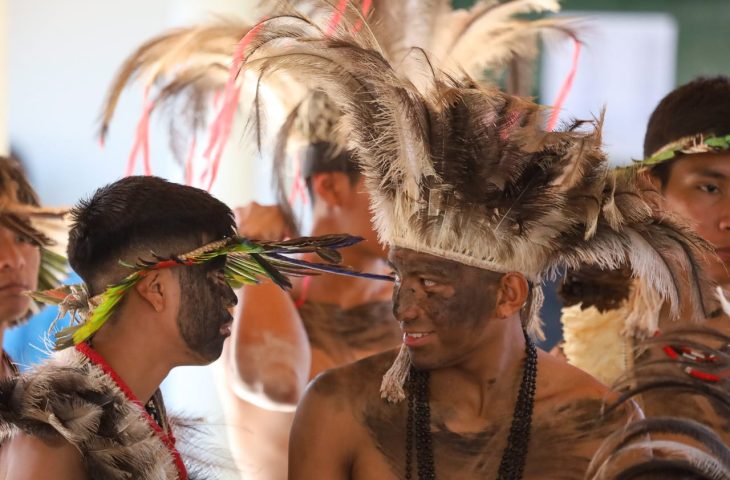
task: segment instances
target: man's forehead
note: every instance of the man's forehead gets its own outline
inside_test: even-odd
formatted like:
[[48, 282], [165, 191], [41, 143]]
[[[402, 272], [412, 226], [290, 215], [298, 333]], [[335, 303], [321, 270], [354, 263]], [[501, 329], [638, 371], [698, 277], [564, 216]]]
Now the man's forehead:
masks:
[[682, 170], [686, 174], [691, 174], [722, 178], [730, 178], [730, 153], [698, 153], [681, 157], [678, 161], [676, 166], [678, 170]]
[[439, 269], [445, 272], [458, 269], [461, 265], [457, 262], [431, 254], [400, 247], [394, 246], [389, 249], [388, 259], [391, 264], [400, 268], [415, 269]]

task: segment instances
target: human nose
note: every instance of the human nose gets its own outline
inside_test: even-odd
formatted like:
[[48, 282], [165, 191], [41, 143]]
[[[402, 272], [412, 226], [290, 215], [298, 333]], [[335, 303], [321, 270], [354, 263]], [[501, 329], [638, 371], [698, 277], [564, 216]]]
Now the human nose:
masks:
[[238, 302], [238, 298], [233, 289], [226, 283], [225, 297], [225, 301], [228, 307], [228, 308], [232, 308], [236, 306]]
[[393, 301], [393, 312], [396, 319], [400, 322], [406, 322], [415, 319], [417, 315], [418, 297], [416, 290], [412, 286], [404, 285], [400, 285], [394, 290]]
[[723, 206], [719, 221], [719, 229], [724, 232], [730, 232], [730, 199], [727, 200]]
[[25, 264], [25, 257], [21, 250], [21, 246], [16, 242], [8, 240], [4, 240], [0, 246], [0, 269], [5, 270], [20, 270], [24, 268]]

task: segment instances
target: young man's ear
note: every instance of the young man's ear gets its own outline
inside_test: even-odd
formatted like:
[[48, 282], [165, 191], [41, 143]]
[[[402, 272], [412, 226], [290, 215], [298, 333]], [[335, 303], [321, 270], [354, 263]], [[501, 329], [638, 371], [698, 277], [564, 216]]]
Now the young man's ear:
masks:
[[497, 318], [508, 318], [521, 310], [527, 301], [529, 294], [529, 285], [526, 278], [521, 274], [514, 272], [510, 272], [503, 275], [499, 281], [498, 287], [499, 289], [495, 311]]
[[166, 301], [167, 289], [163, 279], [170, 272], [166, 270], [161, 270], [157, 271], [152, 271], [142, 278], [134, 287], [139, 296], [153, 308], [157, 313], [164, 309]]
[[311, 177], [312, 188], [316, 197], [321, 198], [329, 207], [339, 207], [343, 205], [345, 201], [345, 197], [347, 193], [349, 185], [349, 180], [346, 174], [339, 172], [324, 172], [315, 174]]
[[653, 174], [650, 168], [643, 168], [639, 173], [643, 178], [646, 181], [655, 189], [659, 192], [662, 192], [664, 187], [660, 178]]

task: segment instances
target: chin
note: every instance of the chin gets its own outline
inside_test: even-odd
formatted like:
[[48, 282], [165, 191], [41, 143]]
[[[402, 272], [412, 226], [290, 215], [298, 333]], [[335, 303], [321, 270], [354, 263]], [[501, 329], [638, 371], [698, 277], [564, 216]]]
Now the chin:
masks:
[[427, 371], [436, 370], [447, 366], [447, 363], [439, 359], [424, 353], [420, 352], [416, 354], [412, 351], [410, 351], [409, 354], [412, 365], [418, 370], [422, 370]]
[[0, 328], [8, 328], [16, 325], [26, 320], [30, 315], [30, 304], [17, 306], [19, 308], [14, 308], [0, 312]]
[[186, 359], [184, 365], [187, 366], [207, 366], [214, 362], [221, 356], [223, 347], [222, 342], [214, 344], [212, 342], [205, 345], [199, 345], [195, 346], [187, 345]]
[[219, 340], [214, 344], [209, 344], [205, 350], [198, 352], [198, 356], [201, 361], [200, 365], [208, 365], [216, 361], [222, 355], [223, 347], [223, 340]]

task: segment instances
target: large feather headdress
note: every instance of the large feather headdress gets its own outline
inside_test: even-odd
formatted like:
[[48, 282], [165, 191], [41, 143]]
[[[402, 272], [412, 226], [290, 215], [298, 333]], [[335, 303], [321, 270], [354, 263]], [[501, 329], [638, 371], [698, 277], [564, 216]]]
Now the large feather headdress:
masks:
[[45, 289], [52, 288], [60, 283], [60, 278], [67, 274], [65, 258], [58, 252], [57, 240], [66, 235], [66, 229], [63, 220], [66, 209], [41, 207], [38, 197], [23, 174], [17, 162], [11, 159], [0, 157], [0, 224], [29, 239], [40, 248], [41, 258], [38, 281], [39, 288]]
[[[568, 125], [560, 131], [548, 132], [543, 129], [543, 109], [532, 102], [439, 70], [423, 54], [421, 64], [427, 84], [413, 82], [399, 74], [381, 52], [376, 38], [364, 28], [355, 35], [346, 27], [327, 38], [322, 26], [305, 17], [290, 14], [262, 21], [258, 34], [246, 48], [243, 69], [257, 71], [263, 83], [269, 75], [282, 71], [292, 72], [327, 94], [343, 112], [341, 128], [349, 134], [348, 146], [359, 162], [371, 194], [375, 225], [381, 240], [390, 245], [426, 252], [462, 263], [499, 272], [518, 271], [536, 283], [562, 269], [585, 263], [615, 269], [626, 263], [645, 288], [644, 303], [636, 309], [657, 309], [665, 300], [675, 318], [685, 307], [692, 318], [706, 317], [699, 258], [711, 249], [685, 226], [657, 208], [650, 188], [634, 170], [611, 170], [601, 147], [601, 119]], [[539, 298], [536, 292], [524, 320], [529, 330], [538, 331]], [[396, 388], [383, 393], [391, 399], [398, 399], [403, 393]]]
[[[338, 31], [367, 29], [373, 35], [385, 56], [405, 74], [412, 72], [413, 49], [428, 51], [432, 62], [462, 68], [477, 79], [487, 70], [497, 77], [509, 71], [509, 85], [524, 94], [530, 94], [532, 74], [527, 67], [537, 52], [537, 36], [547, 30], [557, 30], [574, 37], [563, 20], [518, 18], [521, 13], [556, 12], [560, 8], [557, 0], [481, 0], [470, 9], [453, 9], [449, 0], [411, 0], [405, 1], [361, 0], [336, 2], [324, 0], [292, 0], [262, 3], [262, 12], [292, 13], [295, 9], [322, 26], [323, 33], [331, 35]], [[151, 173], [148, 131], [152, 112], [161, 111], [169, 118], [171, 146], [176, 158], [185, 165], [185, 179], [190, 184], [193, 158], [196, 154], [198, 135], [210, 124], [210, 137], [202, 156], [208, 161], [205, 170], [212, 185], [240, 101], [251, 97], [240, 92], [260, 94], [261, 85], [229, 73], [229, 69], [237, 71], [249, 38], [257, 34], [246, 23], [227, 20], [219, 20], [201, 25], [169, 31], [146, 42], [127, 58], [113, 81], [103, 109], [100, 133], [103, 142], [123, 91], [129, 85], [138, 81], [144, 86], [145, 100], [127, 170], [131, 175], [138, 155], [143, 155], [145, 172]], [[265, 86], [276, 100], [285, 111], [294, 111], [306, 94], [298, 77], [268, 78]], [[286, 152], [285, 158], [275, 162], [275, 185], [280, 191], [280, 198], [291, 195], [292, 184], [299, 184], [301, 180], [280, 172], [301, 172], [286, 149], [277, 147], [276, 152]], [[292, 121], [282, 127], [281, 139], [300, 135]], [[341, 150], [333, 137], [331, 142], [338, 156]], [[260, 102], [251, 107], [259, 114], [263, 108]], [[211, 121], [211, 110], [217, 113]]]

